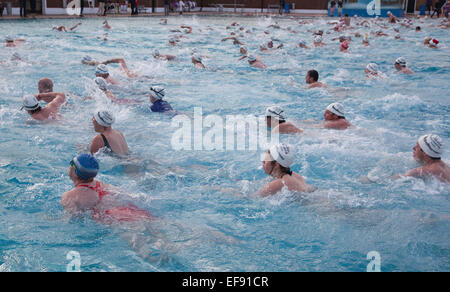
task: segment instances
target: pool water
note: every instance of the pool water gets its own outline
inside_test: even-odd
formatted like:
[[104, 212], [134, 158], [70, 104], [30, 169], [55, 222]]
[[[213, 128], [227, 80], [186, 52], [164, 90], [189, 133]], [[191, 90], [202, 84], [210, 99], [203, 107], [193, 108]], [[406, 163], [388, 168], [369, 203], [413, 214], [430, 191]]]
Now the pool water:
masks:
[[[427, 133], [436, 133], [450, 146], [449, 110], [450, 34], [436, 27], [437, 21], [416, 22], [424, 31], [419, 33], [400, 27], [404, 40], [395, 40], [393, 29], [385, 30], [391, 37], [371, 38], [371, 46], [365, 49], [358, 38], [350, 45], [350, 54], [341, 54], [335, 33], [324, 35], [326, 47], [302, 51], [294, 46], [302, 39], [312, 46], [312, 31], [331, 28], [325, 18], [316, 18], [313, 24], [300, 25], [293, 19], [212, 17], [169, 17], [169, 25], [159, 25], [159, 18], [130, 18], [110, 19], [111, 30], [106, 41], [99, 39], [104, 33], [100, 19], [82, 19], [83, 24], [74, 32], [66, 33], [51, 31], [53, 25], [73, 26], [77, 20], [46, 20], [0, 21], [1, 34], [28, 40], [20, 48], [0, 48], [0, 140], [2, 147], [0, 155], [0, 271], [65, 271], [69, 261], [65, 257], [70, 250], [81, 254], [81, 271], [367, 271], [367, 252], [376, 251], [381, 255], [381, 271], [448, 271], [450, 267], [450, 186], [439, 182], [411, 178], [391, 181], [388, 176], [417, 167], [411, 153], [418, 137]], [[298, 136], [281, 135], [280, 140], [296, 146], [297, 156], [293, 169], [319, 190], [310, 194], [297, 194], [284, 191], [270, 198], [255, 198], [250, 195], [271, 180], [263, 173], [260, 155], [263, 151], [174, 151], [170, 140], [177, 128], [171, 126], [172, 116], [153, 113], [149, 110], [148, 90], [151, 85], [164, 85], [168, 102], [178, 111], [192, 115], [195, 107], [201, 107], [204, 115], [263, 115], [266, 107], [275, 104], [282, 106], [290, 120], [304, 128], [306, 133]], [[123, 198], [149, 211], [158, 218], [149, 225], [104, 226], [87, 218], [69, 219], [60, 205], [61, 195], [74, 186], [67, 175], [70, 159], [84, 152], [95, 135], [91, 120], [94, 109], [107, 108], [116, 115], [115, 127], [124, 134], [131, 150], [142, 163], [140, 173], [128, 173], [118, 159], [100, 154], [101, 172], [98, 179], [126, 190]], [[43, 77], [52, 78], [56, 91], [66, 92], [70, 100], [61, 110], [63, 121], [44, 124], [32, 121], [20, 109], [22, 95], [37, 93], [37, 81]], [[229, 33], [225, 28], [234, 21], [255, 30], [243, 40], [254, 53], [266, 37], [263, 30], [276, 22], [283, 27], [290, 26], [300, 34], [270, 28], [270, 34], [284, 43], [284, 48], [270, 54], [257, 53], [268, 67], [266, 71], [250, 68], [246, 60], [238, 61], [240, 51], [231, 41], [221, 42]], [[96, 90], [93, 82], [95, 67], [81, 65], [82, 56], [87, 55], [99, 60], [123, 57], [130, 68], [141, 76], [136, 79], [127, 79], [115, 65], [108, 66], [113, 76], [123, 84], [112, 89], [118, 97], [143, 101], [136, 105], [112, 104]], [[357, 127], [344, 131], [332, 131], [301, 124], [303, 120], [321, 121], [326, 105], [337, 101], [344, 104], [348, 120]], [[170, 30], [183, 24], [191, 25], [194, 31], [176, 47], [167, 47]], [[332, 89], [305, 89], [305, 73], [311, 69], [319, 70], [320, 78]], [[365, 80], [364, 67], [374, 61], [388, 77], [384, 80]], [[404, 56], [416, 74], [409, 76], [395, 74], [393, 64], [398, 56]], [[207, 70], [196, 70], [189, 59], [193, 48], [210, 57], [204, 60]], [[156, 47], [163, 54], [177, 55], [176, 62], [156, 61], [150, 54]], [[441, 49], [425, 49], [421, 42], [427, 34], [440, 40]], [[9, 61], [10, 55], [17, 50], [27, 63]], [[443, 153], [443, 161], [450, 162], [449, 150]], [[359, 28], [362, 35], [377, 28]], [[369, 177], [374, 183], [363, 183], [360, 177]], [[95, 100], [83, 100], [91, 94]]]

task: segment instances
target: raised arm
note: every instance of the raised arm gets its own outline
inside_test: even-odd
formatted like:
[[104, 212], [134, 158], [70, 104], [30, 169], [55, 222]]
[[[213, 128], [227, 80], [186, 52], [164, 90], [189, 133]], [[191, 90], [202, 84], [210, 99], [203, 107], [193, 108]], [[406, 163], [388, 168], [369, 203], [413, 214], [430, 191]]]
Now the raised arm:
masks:
[[282, 190], [283, 186], [282, 180], [280, 179], [278, 179], [266, 185], [262, 188], [253, 194], [252, 196], [256, 196], [265, 197], [276, 194], [278, 192]]

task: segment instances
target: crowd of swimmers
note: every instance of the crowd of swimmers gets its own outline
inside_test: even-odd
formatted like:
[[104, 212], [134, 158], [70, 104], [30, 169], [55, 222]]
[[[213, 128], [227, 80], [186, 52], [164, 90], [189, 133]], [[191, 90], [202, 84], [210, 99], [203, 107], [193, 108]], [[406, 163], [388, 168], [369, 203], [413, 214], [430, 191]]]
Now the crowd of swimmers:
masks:
[[[133, 205], [126, 206], [103, 204], [104, 198], [115, 192], [115, 188], [95, 180], [99, 170], [99, 163], [94, 155], [101, 150], [120, 156], [127, 156], [130, 152], [125, 137], [119, 130], [113, 129], [115, 118], [112, 112], [105, 110], [97, 110], [92, 117], [92, 121], [96, 135], [91, 142], [88, 154], [77, 155], [70, 163], [69, 176], [75, 187], [62, 195], [62, 204], [68, 212], [93, 211], [95, 218], [103, 221], [116, 220], [120, 221], [149, 220], [153, 218], [148, 212]], [[307, 184], [301, 175], [292, 171], [291, 167], [295, 161], [295, 147], [282, 143], [272, 146], [262, 155], [263, 171], [274, 179], [255, 194], [262, 196], [273, 195], [285, 188], [291, 191], [312, 192], [317, 188]], [[395, 178], [411, 176], [416, 177], [434, 177], [445, 183], [450, 183], [450, 168], [440, 159], [444, 149], [442, 138], [434, 134], [427, 134], [419, 138], [413, 149], [413, 156], [422, 166], [400, 175], [392, 176]], [[67, 101], [64, 93], [54, 91], [52, 79], [42, 78], [38, 83], [37, 94], [23, 96], [23, 107], [33, 119], [40, 121], [60, 118], [60, 107]], [[121, 102], [108, 86], [121, 84], [110, 75], [107, 65], [116, 63], [128, 78], [135, 78], [139, 76], [130, 70], [123, 58], [107, 60], [102, 62], [96, 60], [86, 55], [80, 62], [85, 65], [95, 66], [95, 85], [113, 102]], [[227, 29], [235, 28], [223, 41], [232, 40], [239, 49], [241, 56], [239, 60], [246, 58], [250, 66], [266, 70], [267, 66], [256, 53], [250, 53], [246, 45], [242, 40], [245, 34], [253, 34], [252, 30], [233, 22]], [[288, 120], [282, 108], [276, 105], [267, 108], [265, 114], [267, 126], [271, 131], [283, 134], [301, 135], [304, 131]], [[345, 130], [354, 126], [345, 118], [344, 106], [338, 102], [328, 105], [324, 111], [324, 129]], [[166, 95], [165, 88], [153, 85], [149, 90], [149, 104], [152, 112], [171, 113], [175, 112], [171, 105], [165, 100]], [[304, 77], [308, 88], [327, 88], [326, 84], [319, 82], [319, 73], [315, 70], [309, 70]], [[169, 46], [177, 46], [182, 38], [194, 32], [191, 26], [181, 26], [179, 30], [173, 31], [181, 34], [169, 39]], [[283, 44], [277, 39], [272, 38], [270, 41], [259, 46], [260, 53], [266, 53], [283, 48]], [[385, 77], [376, 63], [370, 63], [364, 68], [368, 79]], [[413, 74], [404, 57], [398, 57], [393, 64], [398, 73]], [[339, 22], [330, 24], [335, 26], [332, 31], [339, 31], [351, 30], [351, 20], [347, 15]], [[195, 68], [203, 69], [207, 68], [202, 62], [205, 56], [193, 50], [191, 56], [191, 60]], [[158, 60], [170, 61], [177, 60], [177, 56], [161, 53], [155, 48], [151, 56]], [[323, 41], [324, 31], [315, 31], [313, 35], [313, 47], [327, 46]], [[348, 52], [352, 39], [348, 36], [339, 36], [340, 51]], [[19, 46], [26, 40], [13, 38], [8, 36], [5, 40], [7, 48]], [[430, 37], [424, 40], [424, 45], [434, 48], [439, 48], [439, 41]], [[412, 25], [406, 20], [401, 20], [390, 14], [388, 23], [402, 22], [407, 28]], [[355, 25], [370, 26], [371, 22], [354, 17]], [[312, 49], [304, 41], [300, 41], [297, 48]], [[369, 46], [369, 39], [367, 33], [362, 40], [363, 46]], [[385, 28], [384, 22], [377, 18], [372, 22]], [[372, 34], [377, 37], [388, 36], [380, 30]], [[58, 31], [68, 31], [64, 26], [53, 28]], [[106, 20], [103, 24], [106, 30], [112, 28]], [[291, 33], [299, 33], [289, 27], [285, 29]], [[308, 24], [311, 20], [301, 20], [300, 24]], [[274, 29], [283, 29], [278, 25], [270, 25]], [[81, 22], [69, 29], [71, 31], [77, 28]], [[167, 24], [167, 19], [160, 24]], [[362, 35], [355, 33], [356, 38]]]

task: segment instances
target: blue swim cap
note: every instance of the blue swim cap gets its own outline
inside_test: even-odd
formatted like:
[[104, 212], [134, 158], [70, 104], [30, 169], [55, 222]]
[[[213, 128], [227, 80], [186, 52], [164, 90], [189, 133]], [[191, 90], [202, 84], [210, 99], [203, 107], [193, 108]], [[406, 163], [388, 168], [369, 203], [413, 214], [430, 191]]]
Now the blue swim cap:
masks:
[[98, 162], [92, 155], [88, 154], [81, 154], [74, 158], [71, 162], [71, 166], [73, 166], [75, 170], [76, 175], [81, 179], [84, 180], [88, 180], [93, 178], [98, 174], [99, 168], [99, 164]]

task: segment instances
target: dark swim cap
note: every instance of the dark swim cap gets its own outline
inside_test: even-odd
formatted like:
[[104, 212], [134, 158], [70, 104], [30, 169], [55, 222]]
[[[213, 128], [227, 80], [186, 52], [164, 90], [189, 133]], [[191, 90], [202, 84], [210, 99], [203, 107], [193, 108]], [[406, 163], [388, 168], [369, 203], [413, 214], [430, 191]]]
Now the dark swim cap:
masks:
[[92, 155], [88, 154], [81, 154], [76, 157], [71, 161], [71, 165], [74, 167], [76, 174], [80, 179], [87, 180], [94, 178], [98, 174], [99, 168], [99, 164], [98, 162]]

